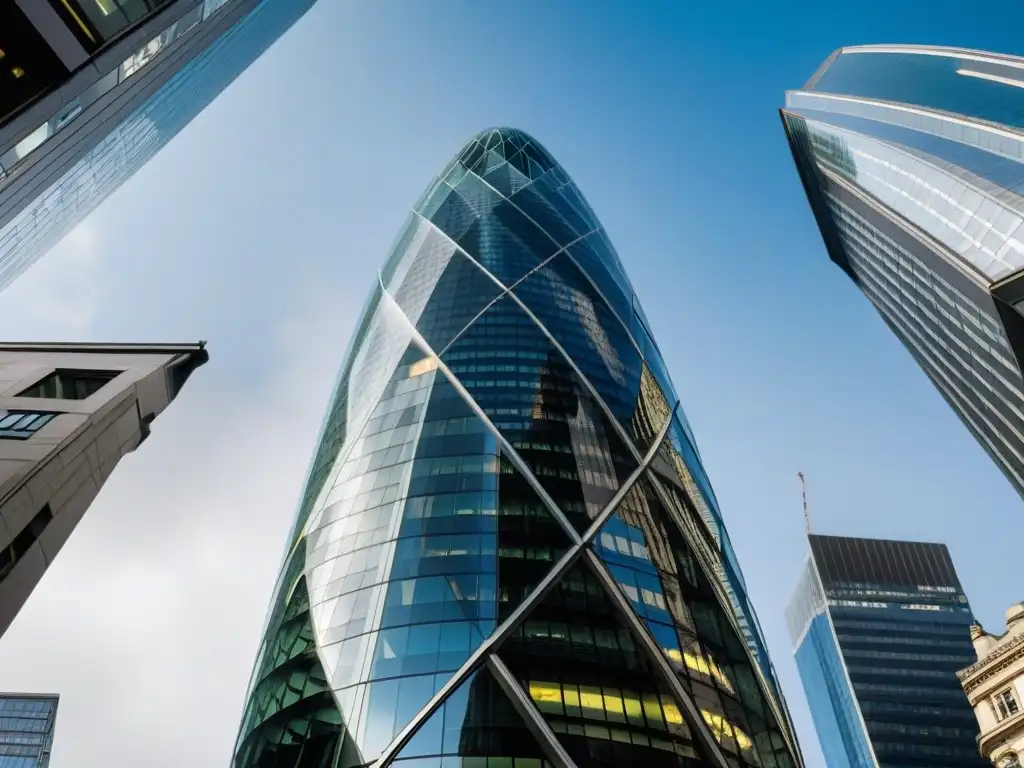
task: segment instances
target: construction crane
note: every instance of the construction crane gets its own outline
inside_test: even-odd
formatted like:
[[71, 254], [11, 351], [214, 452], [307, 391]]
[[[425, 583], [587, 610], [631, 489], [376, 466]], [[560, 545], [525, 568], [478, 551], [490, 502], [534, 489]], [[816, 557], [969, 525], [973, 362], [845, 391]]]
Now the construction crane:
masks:
[[811, 528], [808, 508], [805, 477], [803, 473], [798, 471], [797, 475], [800, 481], [801, 487], [803, 506], [803, 510], [805, 525], [805, 533], [809, 536], [811, 533]]

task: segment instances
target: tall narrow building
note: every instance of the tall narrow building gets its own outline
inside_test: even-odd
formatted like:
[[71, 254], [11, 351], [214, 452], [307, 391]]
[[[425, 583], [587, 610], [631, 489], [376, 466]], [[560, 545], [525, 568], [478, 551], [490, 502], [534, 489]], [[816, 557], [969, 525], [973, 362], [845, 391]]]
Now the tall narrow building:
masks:
[[6, 0], [0, 4], [0, 290], [72, 228], [143, 165], [310, 8], [314, 0]]
[[235, 768], [352, 768], [356, 766], [642, 766], [653, 767], [800, 766], [799, 752], [722, 518], [664, 363], [621, 263], [596, 216], [562, 168], [534, 138], [503, 127], [476, 135], [433, 180], [407, 219], [379, 275], [343, 365], [290, 537], [247, 695], [235, 751]]
[[147, 439], [154, 419], [175, 399], [192, 372], [209, 358], [204, 345], [22, 344], [0, 343], [0, 634], [5, 632], [120, 460]]
[[786, 615], [796, 661], [828, 768], [985, 768], [977, 749], [978, 728], [972, 709], [960, 686], [957, 671], [975, 660], [971, 636], [972, 613], [945, 545], [939, 544], [813, 535], [809, 535], [810, 555]]
[[801, 90], [788, 92], [782, 118], [799, 173], [830, 257], [864, 293], [970, 431], [1018, 491], [1024, 496], [1024, 382], [1020, 373], [1024, 351], [1024, 101], [1024, 58], [967, 50], [918, 46], [845, 47], [833, 54]]

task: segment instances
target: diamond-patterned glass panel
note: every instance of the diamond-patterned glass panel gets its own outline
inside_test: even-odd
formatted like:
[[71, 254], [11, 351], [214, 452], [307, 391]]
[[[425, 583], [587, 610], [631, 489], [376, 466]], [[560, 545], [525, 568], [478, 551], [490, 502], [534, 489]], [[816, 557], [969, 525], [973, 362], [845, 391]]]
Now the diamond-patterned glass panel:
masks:
[[593, 400], [570, 366], [531, 319], [507, 296], [488, 309], [442, 357], [502, 434], [529, 465], [533, 474], [579, 531], [585, 530], [590, 521], [611, 499], [616, 491], [637, 465], [597, 403]]
[[397, 768], [521, 768], [550, 768], [542, 750], [489, 671], [485, 669], [473, 674], [447, 697], [442, 705], [420, 727], [392, 763]]
[[501, 656], [578, 766], [608, 766], [639, 765], [659, 768], [710, 765], [702, 759], [698, 742], [684, 718], [680, 704], [666, 689], [598, 580], [584, 565], [574, 566], [525, 621], [520, 630], [501, 647]]
[[[554, 337], [595, 388], [623, 426], [628, 430], [636, 405], [640, 384], [642, 362], [639, 351], [625, 328], [568, 256], [563, 253], [540, 268], [513, 290]], [[649, 446], [638, 446], [642, 452]]]
[[[728, 768], [790, 768], [794, 764], [742, 638], [746, 636], [762, 668], [771, 671], [721, 515], [659, 351], [620, 261], [592, 210], [566, 174], [537, 142], [519, 130], [493, 129], [475, 136], [427, 188], [396, 240], [348, 353], [295, 522], [247, 700], [233, 768], [361, 768], [379, 761], [402, 768], [545, 768], [565, 750], [579, 767], [641, 765], [650, 768], [723, 766], [701, 750], [708, 732], [718, 739]], [[497, 653], [521, 687], [512, 703], [492, 675], [488, 654]], [[466, 679], [429, 718], [422, 708], [459, 670]], [[578, 540], [620, 491], [624, 495], [593, 543]], [[637, 454], [647, 455], [664, 428], [668, 432], [649, 469], [639, 473]], [[576, 564], [550, 580], [541, 598], [536, 590], [561, 562]], [[513, 617], [521, 623], [498, 643], [497, 625]], [[408, 727], [412, 738], [400, 748], [394, 738]], [[634, 474], [641, 484], [622, 489]]]
[[[708, 581], [692, 549], [660, 501], [651, 480], [643, 479], [635, 486], [595, 540], [593, 548], [691, 692], [695, 703], [725, 752], [745, 766], [788, 766], [776, 753], [776, 742], [781, 743], [781, 735], [758, 684], [743, 641], [727, 618], [718, 595]], [[684, 515], [693, 518], [690, 510], [676, 509], [676, 519]]]

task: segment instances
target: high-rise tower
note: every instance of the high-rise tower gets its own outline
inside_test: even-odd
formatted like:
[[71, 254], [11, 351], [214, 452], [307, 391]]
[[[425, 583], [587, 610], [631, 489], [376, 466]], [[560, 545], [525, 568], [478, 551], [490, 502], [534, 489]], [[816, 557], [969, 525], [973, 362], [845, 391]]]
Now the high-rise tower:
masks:
[[720, 513], [664, 364], [622, 265], [595, 215], [559, 164], [528, 134], [505, 128], [481, 132], [442, 170], [410, 214], [379, 276], [343, 366], [287, 548], [246, 702], [234, 758], [235, 768], [347, 768], [366, 765], [458, 766], [797, 766], [799, 753]]
[[1024, 495], [1024, 316], [1024, 62], [1022, 58], [967, 50], [918, 46], [867, 46], [842, 49], [833, 54], [801, 90], [788, 92], [782, 118], [801, 178], [830, 257], [852, 278], [1018, 492]]
[[787, 614], [797, 664], [828, 768], [984, 768], [987, 764], [977, 752], [978, 727], [973, 712], [960, 687], [957, 671], [975, 659], [971, 638], [972, 613], [945, 545], [939, 544], [813, 535], [809, 535], [810, 555]]
[[312, 6], [314, 0], [4, 0], [0, 9], [0, 290], [71, 229], [145, 163], [204, 108]]

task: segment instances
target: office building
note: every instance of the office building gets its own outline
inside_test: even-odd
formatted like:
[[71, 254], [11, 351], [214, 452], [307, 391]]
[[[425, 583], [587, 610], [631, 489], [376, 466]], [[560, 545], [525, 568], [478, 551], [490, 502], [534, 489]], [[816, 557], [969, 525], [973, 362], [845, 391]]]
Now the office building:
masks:
[[617, 254], [591, 208], [565, 172], [536, 140], [517, 130], [500, 128], [475, 135], [432, 182], [407, 219], [379, 275], [346, 356], [287, 546], [242, 715], [234, 768], [344, 768], [367, 765], [534, 767], [798, 766], [801, 761], [722, 518], [657, 345]]
[[56, 715], [59, 697], [55, 695], [21, 694], [0, 694], [0, 766], [7, 768], [48, 768], [53, 741]]
[[1024, 382], [1020, 373], [1024, 346], [1024, 203], [1024, 59], [976, 51], [920, 46], [845, 47], [831, 56], [801, 90], [788, 92], [782, 118], [801, 179], [829, 256], [863, 292], [970, 431], [1018, 491], [1024, 496]]
[[980, 768], [987, 763], [979, 758], [975, 742], [979, 730], [955, 673], [974, 658], [969, 628], [974, 619], [945, 545], [939, 544], [813, 535], [809, 535], [810, 555], [786, 615], [796, 661], [828, 768]]
[[63, 236], [155, 154], [311, 7], [313, 0], [7, 0], [0, 11], [0, 290]]
[[961, 684], [974, 710], [981, 732], [978, 742], [979, 752], [997, 768], [1021, 768], [1021, 761], [1024, 754], [1024, 603], [1016, 603], [1006, 611], [1006, 631], [1001, 635], [990, 635], [978, 624], [971, 626], [971, 636], [977, 656], [977, 662], [957, 673]]
[[173, 401], [192, 371], [209, 357], [202, 345], [14, 344], [0, 342], [0, 635], [6, 630], [121, 458], [135, 449], [149, 434], [153, 420]]

